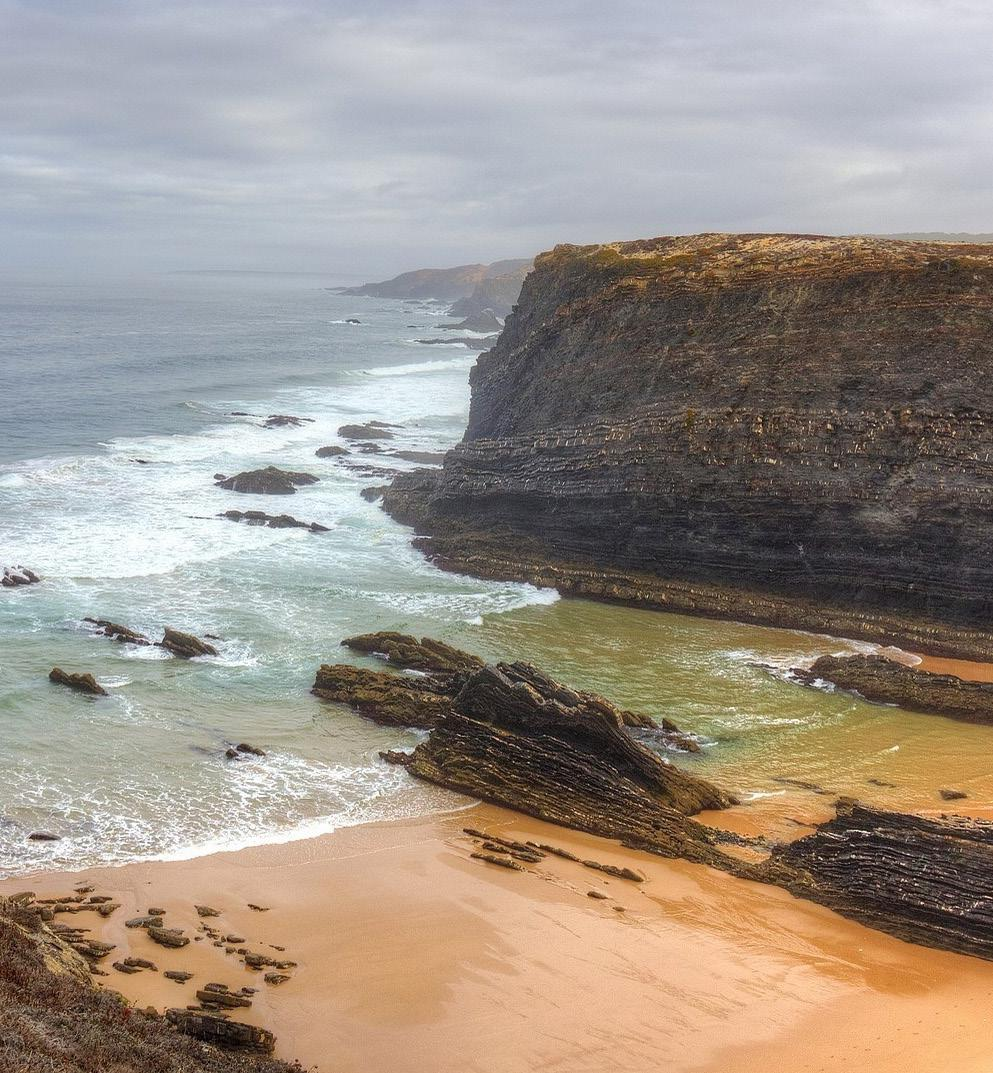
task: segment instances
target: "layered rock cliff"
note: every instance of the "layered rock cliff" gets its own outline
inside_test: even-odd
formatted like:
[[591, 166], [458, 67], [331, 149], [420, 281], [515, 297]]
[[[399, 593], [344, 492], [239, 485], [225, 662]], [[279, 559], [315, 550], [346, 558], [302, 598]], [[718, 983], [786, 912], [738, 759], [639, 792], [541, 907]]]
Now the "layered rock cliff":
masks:
[[447, 455], [443, 470], [402, 475], [384, 498], [386, 509], [427, 536], [424, 546], [442, 565], [488, 576], [526, 579], [582, 594], [680, 610], [871, 637], [949, 654], [993, 657], [988, 627], [993, 603], [993, 390], [993, 253], [989, 246], [810, 236], [717, 234], [582, 247], [562, 246], [539, 257], [499, 340], [473, 368], [471, 414], [464, 441]]

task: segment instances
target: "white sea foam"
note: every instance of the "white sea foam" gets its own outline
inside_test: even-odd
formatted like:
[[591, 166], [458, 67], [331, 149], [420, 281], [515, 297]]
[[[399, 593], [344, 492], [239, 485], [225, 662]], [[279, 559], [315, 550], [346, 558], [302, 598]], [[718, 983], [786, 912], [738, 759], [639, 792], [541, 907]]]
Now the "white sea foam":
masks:
[[428, 373], [442, 373], [470, 369], [475, 363], [477, 357], [473, 355], [412, 364], [378, 367], [359, 371], [360, 375], [375, 377], [398, 377], [416, 375]]

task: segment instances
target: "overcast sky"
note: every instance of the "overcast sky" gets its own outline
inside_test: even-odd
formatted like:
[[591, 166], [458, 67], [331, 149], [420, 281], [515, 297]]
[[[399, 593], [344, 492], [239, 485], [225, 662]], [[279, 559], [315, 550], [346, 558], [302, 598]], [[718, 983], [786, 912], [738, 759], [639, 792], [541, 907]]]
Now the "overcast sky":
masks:
[[402, 0], [194, 0], [0, 0], [0, 267], [298, 269], [388, 275], [405, 268], [527, 255], [561, 241], [586, 242], [708, 230], [882, 231], [993, 230], [993, 5], [987, 0], [575, 0]]

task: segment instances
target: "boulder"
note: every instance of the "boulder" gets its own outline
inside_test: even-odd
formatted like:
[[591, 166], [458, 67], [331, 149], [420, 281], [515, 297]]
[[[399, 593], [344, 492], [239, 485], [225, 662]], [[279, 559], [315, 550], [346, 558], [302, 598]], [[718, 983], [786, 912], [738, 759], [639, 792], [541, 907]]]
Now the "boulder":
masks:
[[347, 449], [338, 445], [327, 445], [319, 448], [315, 451], [315, 455], [320, 458], [335, 457], [346, 455], [349, 453]]
[[217, 486], [229, 490], [246, 494], [281, 495], [294, 494], [298, 486], [315, 483], [320, 479], [304, 472], [285, 471], [273, 466], [269, 466], [261, 469], [243, 472], [230, 477], [216, 480]]
[[219, 654], [217, 649], [207, 642], [189, 634], [166, 627], [160, 646], [182, 658], [192, 658], [208, 655], [215, 656]]
[[307, 522], [298, 520], [287, 514], [283, 514], [276, 516], [259, 511], [247, 511], [229, 510], [217, 515], [219, 517], [238, 522], [243, 522], [250, 525], [258, 525], [273, 528], [302, 528], [314, 533], [328, 532], [330, 528], [315, 522]]
[[46, 831], [37, 831], [30, 833], [26, 838], [31, 841], [42, 842], [60, 841], [62, 836]]
[[3, 567], [0, 577], [0, 587], [19, 587], [39, 583], [42, 579], [33, 571], [21, 566], [14, 567]]
[[106, 696], [107, 692], [95, 679], [91, 673], [74, 673], [66, 672], [58, 667], [54, 667], [49, 673], [49, 678], [52, 682], [63, 685], [74, 690], [91, 695]]
[[171, 948], [180, 948], [189, 944], [190, 939], [184, 935], [181, 929], [150, 925], [147, 929], [148, 936], [157, 944]]

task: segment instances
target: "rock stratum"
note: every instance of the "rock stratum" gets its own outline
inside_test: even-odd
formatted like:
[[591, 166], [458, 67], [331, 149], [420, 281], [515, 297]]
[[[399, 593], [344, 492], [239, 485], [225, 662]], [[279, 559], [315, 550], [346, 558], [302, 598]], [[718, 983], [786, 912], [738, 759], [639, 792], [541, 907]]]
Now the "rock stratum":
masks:
[[593, 246], [560, 246], [538, 257], [499, 339], [473, 368], [471, 414], [463, 442], [447, 454], [443, 471], [402, 474], [384, 497], [384, 508], [425, 536], [422, 546], [443, 566], [488, 577], [526, 580], [582, 595], [680, 611], [885, 640], [937, 654], [993, 659], [993, 640], [987, 629], [993, 600], [993, 548], [986, 538], [993, 515], [993, 382], [987, 374], [993, 343], [993, 248], [980, 245], [809, 236], [713, 234]]
[[[645, 716], [630, 718], [603, 697], [570, 689], [525, 662], [489, 664], [440, 643], [387, 632], [350, 639], [344, 643], [360, 653], [381, 655], [398, 673], [348, 668], [355, 676], [343, 676], [341, 667], [321, 666], [313, 690], [319, 697], [347, 704], [377, 721], [428, 729], [428, 736], [409, 753], [390, 750], [380, 755], [426, 781], [560, 825], [617, 840], [635, 848], [714, 867], [740, 878], [773, 884], [904, 940], [993, 960], [993, 900], [988, 891], [993, 862], [993, 822], [954, 816], [922, 817], [866, 807], [849, 799], [839, 799], [836, 817], [797, 841], [772, 845], [763, 838], [746, 838], [693, 818], [705, 810], [722, 810], [737, 804], [735, 796], [690, 770], [669, 762], [659, 751], [673, 748], [671, 723], [645, 732]], [[486, 855], [482, 859], [519, 870], [519, 866]], [[414, 687], [425, 691], [426, 701], [410, 700]]]

